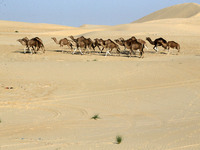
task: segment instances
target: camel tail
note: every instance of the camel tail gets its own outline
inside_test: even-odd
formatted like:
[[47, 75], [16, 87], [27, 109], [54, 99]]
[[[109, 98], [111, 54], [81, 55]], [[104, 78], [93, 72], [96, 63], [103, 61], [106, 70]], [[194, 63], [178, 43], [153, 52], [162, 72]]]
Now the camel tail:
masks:
[[149, 41], [150, 44], [155, 45], [154, 41], [152, 41], [150, 37], [147, 37], [146, 40]]

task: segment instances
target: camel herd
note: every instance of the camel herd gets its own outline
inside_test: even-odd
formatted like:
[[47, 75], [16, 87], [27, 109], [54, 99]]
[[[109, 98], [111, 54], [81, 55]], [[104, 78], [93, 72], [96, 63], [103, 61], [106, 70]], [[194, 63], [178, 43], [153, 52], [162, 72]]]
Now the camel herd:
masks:
[[[133, 52], [135, 54], [136, 51], [139, 51], [139, 57], [141, 58], [145, 57], [143, 56], [144, 52], [144, 48], [148, 49], [147, 44], [144, 40], [140, 39], [136, 39], [133, 35], [131, 38], [127, 39], [122, 38], [116, 39], [113, 41], [110, 39], [104, 40], [100, 38], [100, 39], [97, 38], [93, 40], [89, 38], [86, 38], [83, 36], [76, 38], [72, 37], [74, 36], [69, 36], [70, 39], [64, 38], [58, 41], [55, 37], [51, 37], [55, 43], [60, 45], [60, 47], [67, 46], [71, 49], [71, 53], [74, 54], [78, 49], [82, 55], [83, 54], [84, 54], [86, 50], [92, 51], [91, 50], [95, 51], [96, 46], [99, 49], [100, 53], [103, 53], [104, 48], [106, 52], [105, 56], [110, 55], [111, 55], [112, 50], [116, 49], [117, 53], [120, 55], [121, 51], [120, 50], [120, 46], [124, 47], [124, 50], [128, 50], [129, 52], [129, 57], [131, 57]], [[29, 40], [26, 36], [25, 38], [16, 40], [19, 41], [24, 47], [25, 45], [24, 52], [25, 53], [29, 50], [31, 54], [35, 54], [40, 48], [45, 54], [45, 48], [43, 43], [41, 39], [38, 37], [33, 38]], [[179, 53], [180, 49], [180, 45], [177, 42], [173, 41], [168, 41], [168, 43], [165, 39], [161, 38], [157, 38], [153, 42], [150, 37], [145, 38], [150, 44], [154, 45], [153, 49], [157, 52], [158, 52], [158, 46], [162, 46], [164, 49], [168, 49], [168, 55], [169, 53], [169, 49], [171, 48], [175, 49], [174, 48], [178, 50]]]
[[36, 51], [39, 51], [37, 50], [42, 49], [43, 53], [45, 53], [45, 48], [42, 40], [38, 37], [33, 38], [29, 40], [27, 37], [24, 38], [16, 40], [19, 42], [24, 46], [25, 46], [24, 51], [25, 54], [27, 49], [31, 52], [31, 54], [35, 53], [36, 55]]

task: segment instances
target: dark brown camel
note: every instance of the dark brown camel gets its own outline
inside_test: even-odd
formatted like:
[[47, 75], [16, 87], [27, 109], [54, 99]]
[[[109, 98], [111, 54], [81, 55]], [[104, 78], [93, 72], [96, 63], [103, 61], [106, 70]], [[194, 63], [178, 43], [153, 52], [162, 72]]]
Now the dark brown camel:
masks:
[[133, 39], [135, 38], [131, 38], [127, 40], [122, 40], [122, 41], [126, 48], [130, 50], [129, 57], [131, 57], [132, 53], [136, 53], [133, 51], [139, 50], [140, 54], [140, 58], [143, 58], [143, 52], [144, 54], [143, 48], [144, 50], [144, 44], [140, 43], [136, 40]]
[[[28, 50], [32, 53], [30, 54], [36, 53], [36, 50], [37, 52], [40, 48], [44, 51], [42, 52], [45, 53], [45, 49], [42, 41], [39, 37], [34, 37], [36, 38], [33, 38], [27, 42], [27, 44]], [[32, 47], [32, 51], [31, 49]]]
[[154, 45], [153, 49], [157, 52], [158, 52], [158, 48], [156, 47], [161, 46], [165, 49], [167, 49], [167, 41], [166, 40], [162, 38], [158, 38], [153, 41], [152, 41], [150, 37], [147, 37], [146, 40], [149, 41], [150, 44]]
[[170, 53], [169, 49], [171, 48], [174, 49], [174, 48], [178, 50], [179, 53], [180, 51], [180, 46], [177, 42], [173, 41], [168, 41], [167, 45], [168, 53], [169, 54]]
[[72, 54], [74, 54], [78, 48], [80, 52], [82, 54], [83, 54], [81, 50], [82, 49], [84, 49], [85, 51], [87, 44], [86, 46], [86, 42], [85, 42], [83, 37], [80, 37], [76, 39], [72, 36], [69, 37], [73, 40], [71, 41], [74, 41], [76, 44], [76, 48], [75, 46], [74, 50]]
[[102, 49], [99, 48], [100, 52], [102, 53], [104, 49], [105, 47], [106, 49], [106, 45], [105, 40], [101, 39], [95, 39], [98, 44], [98, 45], [102, 47]]
[[95, 50], [94, 42], [89, 38], [86, 38], [82, 36], [80, 38], [85, 42], [86, 46], [87, 49], [88, 47], [90, 51], [92, 47], [93, 50]]
[[[136, 40], [140, 43], [144, 45], [144, 46], [148, 51], [148, 49], [147, 45], [145, 41], [141, 39], [136, 39], [135, 36], [133, 36], [127, 40]], [[124, 50], [126, 50], [126, 46], [124, 45], [122, 41], [125, 41], [124, 38], [120, 38], [114, 41], [121, 46], [124, 46]]]
[[[66, 38], [60, 39], [58, 42], [57, 39], [54, 37], [51, 38], [53, 39], [55, 43], [60, 45], [60, 47], [64, 47], [62, 46], [67, 45], [72, 51], [73, 48], [73, 44]], [[62, 51], [63, 53], [63, 50]]]
[[[95, 49], [96, 46], [97, 48], [98, 46], [98, 48], [101, 52], [101, 47], [100, 49], [101, 44], [99, 43], [99, 39], [97, 38], [95, 39], [94, 40], [94, 44], [93, 44]], [[102, 49], [103, 49], [103, 48], [102, 47]]]
[[135, 35], [134, 37], [133, 35], [130, 39], [134, 41], [135, 40], [136, 40], [140, 43], [144, 45], [144, 46], [148, 51], [148, 49], [147, 45], [145, 41], [141, 39], [136, 39]]

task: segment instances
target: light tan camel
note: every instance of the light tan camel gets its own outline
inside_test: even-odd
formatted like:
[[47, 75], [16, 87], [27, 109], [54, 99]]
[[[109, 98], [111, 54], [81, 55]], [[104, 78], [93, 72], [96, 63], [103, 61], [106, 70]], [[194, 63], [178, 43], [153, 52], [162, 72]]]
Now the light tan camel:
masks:
[[168, 41], [167, 43], [168, 55], [170, 52], [170, 48], [174, 49], [174, 48], [178, 50], [178, 54], [180, 51], [180, 46], [177, 42], [173, 41]]
[[24, 53], [26, 53], [27, 48], [28, 50], [27, 43], [29, 40], [27, 37], [25, 37], [21, 39], [16, 40], [19, 42], [24, 46], [25, 46], [24, 49]]

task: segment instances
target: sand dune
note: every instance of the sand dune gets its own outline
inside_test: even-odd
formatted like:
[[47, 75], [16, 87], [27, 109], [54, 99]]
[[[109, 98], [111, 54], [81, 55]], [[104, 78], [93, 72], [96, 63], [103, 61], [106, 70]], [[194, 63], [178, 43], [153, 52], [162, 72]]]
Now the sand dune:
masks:
[[[0, 66], [1, 70], [0, 75], [0, 150], [25, 150], [29, 149], [42, 150], [63, 150], [61, 149], [86, 150], [108, 150], [112, 149], [121, 150], [131, 150], [136, 149], [147, 150], [161, 150], [200, 149], [200, 105], [199, 101], [200, 97], [200, 47], [199, 38], [200, 40], [199, 22], [200, 14], [194, 16], [189, 18], [154, 20], [143, 23], [125, 24], [114, 26], [85, 25], [81, 27], [71, 27], [55, 25], [23, 23], [6, 21], [0, 21]], [[90, 54], [80, 55], [79, 53], [72, 55], [71, 50], [65, 47], [62, 48], [55, 44], [51, 37], [54, 36], [59, 39], [70, 35], [79, 36], [83, 35], [92, 39], [97, 37], [106, 39], [110, 38], [113, 39], [121, 37], [128, 38], [134, 35], [138, 38], [145, 39], [148, 35], [153, 39], [160, 37], [170, 40], [174, 40], [181, 44], [181, 52], [177, 55], [177, 50], [171, 50], [170, 55], [167, 55], [167, 51], [162, 49], [157, 53], [152, 49], [153, 46], [148, 43], [149, 50], [145, 50], [144, 59], [140, 59], [136, 57], [128, 58], [126, 54], [122, 54], [119, 56], [113, 51], [113, 56], [104, 57], [105, 53], [100, 54], [97, 49]], [[46, 50], [45, 54], [39, 53], [35, 55], [23, 54], [23, 47], [16, 40], [25, 36], [31, 38], [38, 35], [44, 42]], [[123, 139], [122, 144], [116, 144], [115, 137], [120, 134]], [[91, 117], [98, 113], [101, 119], [92, 121]], [[120, 47], [122, 52], [124, 48]], [[60, 52], [64, 49], [64, 53]], [[13, 31], [20, 31], [17, 33]]]
[[200, 5], [195, 3], [185, 3], [183, 4], [176, 5], [169, 7], [165, 8], [161, 10], [155, 12], [144, 17], [133, 22], [134, 23], [140, 23], [149, 21], [154, 20], [166, 19], [173, 18], [188, 18], [194, 16], [200, 12]]

